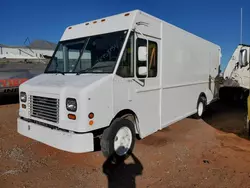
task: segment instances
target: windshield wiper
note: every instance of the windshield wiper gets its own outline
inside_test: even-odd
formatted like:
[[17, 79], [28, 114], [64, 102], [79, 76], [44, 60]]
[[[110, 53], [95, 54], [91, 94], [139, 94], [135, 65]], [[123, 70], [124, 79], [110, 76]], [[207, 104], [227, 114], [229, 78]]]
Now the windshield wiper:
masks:
[[65, 73], [61, 71], [48, 71], [44, 73], [53, 73], [65, 75]]
[[[77, 75], [84, 73], [101, 73], [99, 72], [94, 72], [92, 71], [97, 69], [98, 71], [98, 69], [101, 68], [109, 67], [109, 65], [102, 65], [104, 66], [93, 67], [78, 71], [76, 74]], [[89, 72], [90, 71], [92, 72]]]
[[76, 73], [76, 75], [79, 75], [83, 73], [89, 73], [89, 71], [93, 68], [89, 68], [87, 69], [81, 70]]

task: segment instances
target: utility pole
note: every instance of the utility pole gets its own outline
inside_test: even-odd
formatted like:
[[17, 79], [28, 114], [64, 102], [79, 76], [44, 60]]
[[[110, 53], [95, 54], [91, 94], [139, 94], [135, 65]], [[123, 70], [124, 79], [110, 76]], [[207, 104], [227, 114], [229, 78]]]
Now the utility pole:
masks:
[[243, 10], [241, 7], [241, 20], [240, 33], [240, 44], [243, 44]]

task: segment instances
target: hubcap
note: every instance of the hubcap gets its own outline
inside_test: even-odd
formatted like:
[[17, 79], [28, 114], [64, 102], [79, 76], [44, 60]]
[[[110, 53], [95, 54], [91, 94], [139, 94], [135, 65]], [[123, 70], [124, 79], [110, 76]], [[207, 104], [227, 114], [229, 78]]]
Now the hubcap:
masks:
[[117, 155], [122, 156], [126, 154], [130, 148], [132, 143], [132, 134], [131, 130], [127, 127], [123, 127], [121, 128], [120, 128], [115, 137], [114, 142], [114, 149]]
[[198, 115], [201, 116], [203, 112], [203, 103], [201, 102], [199, 102], [198, 109]]

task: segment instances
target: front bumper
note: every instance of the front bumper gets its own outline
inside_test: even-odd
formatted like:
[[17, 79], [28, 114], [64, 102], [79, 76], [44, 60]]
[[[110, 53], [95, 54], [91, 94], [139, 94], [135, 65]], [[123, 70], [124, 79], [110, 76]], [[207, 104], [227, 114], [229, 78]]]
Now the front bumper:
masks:
[[17, 129], [18, 133], [25, 136], [38, 141], [45, 144], [58, 149], [74, 153], [80, 153], [89, 152], [94, 150], [94, 143], [93, 134], [91, 133], [86, 133], [82, 134], [76, 133], [72, 133], [59, 130], [53, 129], [39, 125], [29, 122], [26, 121], [19, 118], [17, 120]]

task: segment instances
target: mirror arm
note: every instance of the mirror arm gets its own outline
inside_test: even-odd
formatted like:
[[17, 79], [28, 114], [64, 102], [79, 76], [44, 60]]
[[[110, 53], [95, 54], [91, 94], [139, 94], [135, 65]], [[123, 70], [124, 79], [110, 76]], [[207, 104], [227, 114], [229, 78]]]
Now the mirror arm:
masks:
[[[145, 40], [148, 40], [146, 36], [138, 29], [138, 27], [135, 27], [134, 30], [136, 34], [137, 30], [143, 37]], [[138, 26], [138, 24], [136, 25]]]

